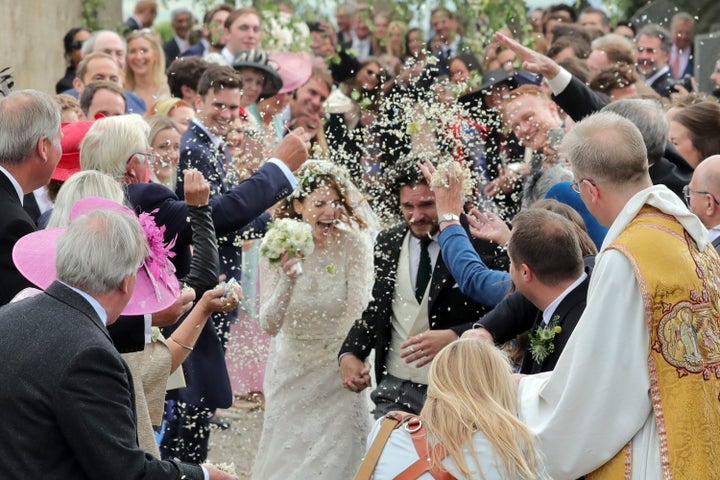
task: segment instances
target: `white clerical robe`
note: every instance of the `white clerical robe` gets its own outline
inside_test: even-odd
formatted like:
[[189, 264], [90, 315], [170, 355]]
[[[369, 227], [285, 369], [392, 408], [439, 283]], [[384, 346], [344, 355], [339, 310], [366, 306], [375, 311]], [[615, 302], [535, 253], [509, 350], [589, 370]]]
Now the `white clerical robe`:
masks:
[[648, 367], [649, 336], [642, 297], [634, 272], [627, 258], [617, 250], [606, 250], [646, 203], [677, 218], [702, 250], [708, 246], [707, 232], [703, 225], [669, 189], [660, 185], [645, 189], [632, 197], [610, 228], [597, 258], [590, 282], [586, 309], [559, 359], [554, 371], [523, 377], [519, 389], [519, 416], [538, 437], [549, 474], [556, 480], [575, 479], [596, 469], [608, 461], [632, 440], [632, 480], [661, 479], [659, 442], [649, 394], [650, 382]]

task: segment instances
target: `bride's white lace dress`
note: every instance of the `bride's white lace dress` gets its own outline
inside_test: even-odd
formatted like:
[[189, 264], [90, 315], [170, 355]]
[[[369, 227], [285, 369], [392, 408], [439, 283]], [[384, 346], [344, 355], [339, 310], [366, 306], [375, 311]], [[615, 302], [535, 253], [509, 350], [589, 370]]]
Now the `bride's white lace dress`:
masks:
[[370, 234], [353, 230], [344, 232], [324, 249], [318, 248], [302, 262], [303, 274], [291, 280], [280, 267], [270, 266], [265, 258], [261, 259], [261, 303], [260, 320], [263, 327], [274, 336], [271, 342], [264, 383], [264, 391], [266, 402], [263, 429], [252, 475], [257, 480], [352, 479], [365, 451], [365, 440], [371, 424], [367, 395], [353, 393], [343, 388], [337, 359], [338, 351], [355, 319], [359, 318], [370, 299], [373, 281], [373, 258]]

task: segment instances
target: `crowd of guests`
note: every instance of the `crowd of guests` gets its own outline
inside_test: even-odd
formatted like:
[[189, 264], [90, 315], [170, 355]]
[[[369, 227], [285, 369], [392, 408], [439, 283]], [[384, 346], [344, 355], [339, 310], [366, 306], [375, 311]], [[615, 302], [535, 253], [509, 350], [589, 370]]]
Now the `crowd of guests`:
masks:
[[[0, 467], [12, 478], [236, 478], [233, 473], [207, 463], [212, 423], [228, 428], [216, 410], [230, 407], [236, 395], [265, 398], [263, 428], [251, 475], [254, 479], [356, 478], [715, 478], [720, 450], [712, 434], [720, 427], [720, 187], [720, 77], [713, 72], [714, 92], [699, 92], [694, 76], [694, 17], [680, 11], [664, 26], [611, 21], [604, 10], [557, 5], [528, 13], [529, 33], [518, 39], [510, 28], [493, 34], [482, 49], [471, 50], [474, 21], [465, 26], [453, 11], [441, 6], [430, 12], [429, 36], [392, 12], [361, 5], [339, 5], [334, 19], [294, 26], [311, 40], [307, 51], [264, 50], [268, 19], [253, 7], [210, 6], [199, 26], [187, 8], [171, 11], [173, 37], [164, 42], [152, 27], [159, 7], [155, 1], [139, 0], [123, 31], [70, 29], [63, 40], [68, 67], [53, 96], [34, 90], [17, 90], [0, 100], [0, 267], [0, 355], [9, 360], [0, 369], [0, 406], [7, 416]], [[287, 249], [269, 257], [268, 234], [290, 220], [299, 226], [292, 240], [310, 243], [306, 250]]]

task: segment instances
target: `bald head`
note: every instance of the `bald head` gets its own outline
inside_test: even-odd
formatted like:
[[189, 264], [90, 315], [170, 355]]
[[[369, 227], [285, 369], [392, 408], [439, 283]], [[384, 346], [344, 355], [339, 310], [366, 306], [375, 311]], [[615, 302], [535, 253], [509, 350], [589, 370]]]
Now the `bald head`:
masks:
[[720, 198], [720, 155], [714, 155], [707, 158], [696, 167], [686, 193], [689, 208], [694, 212], [707, 228], [711, 228], [720, 225], [720, 204], [717, 203]]
[[102, 52], [111, 56], [117, 63], [121, 72], [125, 66], [125, 57], [127, 48], [125, 40], [121, 37], [116, 32], [108, 30], [102, 30], [93, 33], [89, 39], [83, 43], [82, 52], [83, 56], [97, 52]]

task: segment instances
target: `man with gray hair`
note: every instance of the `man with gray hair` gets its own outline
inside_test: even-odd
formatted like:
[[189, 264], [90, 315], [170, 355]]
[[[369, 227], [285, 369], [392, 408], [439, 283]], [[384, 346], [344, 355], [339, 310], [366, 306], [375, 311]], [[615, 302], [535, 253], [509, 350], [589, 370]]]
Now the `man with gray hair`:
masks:
[[171, 10], [171, 26], [174, 33], [174, 36], [162, 45], [165, 54], [166, 68], [177, 58], [190, 48], [189, 38], [190, 30], [194, 23], [194, 18], [190, 10], [184, 6]]
[[13, 247], [20, 238], [36, 229], [35, 223], [23, 208], [23, 196], [47, 184], [62, 154], [60, 123], [61, 119], [59, 107], [49, 95], [35, 90], [20, 90], [0, 100], [0, 212], [0, 283], [3, 287], [0, 291], [0, 305], [7, 304], [17, 292], [31, 285], [17, 270], [11, 256]]
[[716, 472], [720, 446], [715, 437], [720, 425], [720, 378], [716, 373], [720, 368], [720, 291], [716, 285], [720, 274], [720, 257], [707, 239], [707, 232], [698, 218], [665, 186], [651, 184], [644, 140], [634, 123], [612, 112], [600, 112], [587, 117], [565, 136], [562, 147], [573, 168], [573, 187], [599, 222], [610, 227], [597, 259], [589, 287], [586, 308], [553, 371], [519, 379], [519, 416], [536, 434], [546, 459], [549, 474], [556, 479], [593, 478], [708, 478], [708, 472]]
[[0, 404], [4, 417], [0, 430], [1, 468], [4, 478], [69, 478], [230, 480], [235, 478], [210, 465], [199, 466], [170, 461], [161, 461], [142, 451], [138, 445], [133, 379], [127, 366], [114, 346], [107, 330], [131, 301], [145, 302], [156, 294], [150, 289], [140, 289], [142, 298], [138, 300], [136, 282], [149, 250], [145, 232], [131, 211], [117, 211], [105, 208], [91, 210], [75, 218], [61, 236], [54, 242], [55, 232], [49, 230], [34, 232], [20, 242], [16, 252], [23, 261], [36, 262], [39, 255], [55, 257], [56, 273], [39, 273], [52, 284], [38, 295], [0, 308], [0, 354], [4, 359], [0, 368]]
[[672, 43], [670, 32], [658, 25], [648, 24], [637, 33], [636, 41], [638, 54], [636, 67], [638, 71], [645, 78], [645, 84], [651, 87], [662, 97], [670, 97], [671, 93], [677, 92], [674, 87], [676, 83], [669, 65]]

